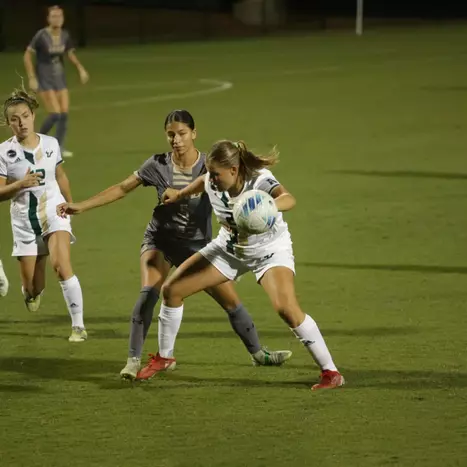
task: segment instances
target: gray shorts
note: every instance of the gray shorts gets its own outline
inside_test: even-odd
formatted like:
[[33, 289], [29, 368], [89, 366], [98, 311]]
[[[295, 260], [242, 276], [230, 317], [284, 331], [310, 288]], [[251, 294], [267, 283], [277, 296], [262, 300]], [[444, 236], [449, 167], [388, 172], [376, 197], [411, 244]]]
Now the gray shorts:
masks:
[[56, 74], [52, 73], [38, 72], [37, 77], [39, 87], [39, 91], [60, 91], [67, 88], [65, 74], [63, 73]]
[[177, 267], [181, 265], [184, 261], [203, 248], [209, 243], [209, 240], [196, 240], [190, 241], [178, 239], [163, 237], [160, 235], [155, 235], [152, 231], [147, 230], [144, 235], [143, 241], [141, 247], [140, 254], [150, 250], [156, 250], [162, 252], [166, 260], [173, 266]]

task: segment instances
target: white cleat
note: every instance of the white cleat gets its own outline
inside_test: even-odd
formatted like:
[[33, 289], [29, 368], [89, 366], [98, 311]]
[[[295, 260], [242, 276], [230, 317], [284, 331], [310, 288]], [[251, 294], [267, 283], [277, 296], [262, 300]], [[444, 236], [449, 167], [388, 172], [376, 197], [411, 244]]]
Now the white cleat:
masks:
[[39, 310], [41, 303], [42, 292], [39, 293], [35, 298], [31, 297], [22, 287], [22, 292], [27, 309], [31, 312], [36, 312]]
[[72, 332], [68, 340], [73, 343], [78, 343], [83, 342], [87, 340], [87, 333], [85, 329], [85, 328], [76, 327], [72, 327]]
[[73, 157], [73, 152], [66, 150], [62, 150], [61, 155], [62, 153], [62, 157], [66, 158], [70, 158]]
[[262, 347], [262, 349], [254, 354], [251, 355], [253, 366], [280, 366], [286, 362], [292, 356], [292, 352], [288, 350], [273, 351], [269, 351], [266, 347]]
[[134, 381], [136, 378], [138, 373], [141, 368], [141, 359], [136, 357], [130, 357], [127, 359], [127, 363], [120, 373], [120, 375], [123, 380]]
[[7, 294], [9, 289], [9, 282], [7, 277], [4, 271], [2, 261], [0, 261], [0, 296], [4, 298]]

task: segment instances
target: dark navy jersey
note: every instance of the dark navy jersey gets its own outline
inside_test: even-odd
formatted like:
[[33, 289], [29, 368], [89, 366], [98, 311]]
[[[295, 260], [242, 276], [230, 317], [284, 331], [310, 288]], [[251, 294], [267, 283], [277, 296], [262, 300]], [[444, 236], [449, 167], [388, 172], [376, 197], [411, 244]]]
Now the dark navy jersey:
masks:
[[74, 48], [68, 31], [62, 29], [58, 36], [52, 35], [47, 28], [43, 28], [36, 33], [28, 47], [36, 53], [36, 71], [39, 76], [58, 75], [64, 72], [64, 55], [66, 53]]
[[165, 205], [160, 203], [164, 191], [168, 188], [182, 189], [201, 175], [206, 174], [205, 161], [205, 154], [200, 153], [198, 159], [191, 168], [180, 168], [173, 162], [172, 153], [155, 154], [145, 162], [135, 174], [142, 182], [144, 186], [156, 187], [159, 204], [154, 208], [153, 215], [147, 229], [155, 235], [168, 235], [185, 240], [210, 240], [212, 236], [211, 216], [212, 208], [208, 197], [206, 193], [194, 195], [189, 199], [185, 199], [173, 204]]

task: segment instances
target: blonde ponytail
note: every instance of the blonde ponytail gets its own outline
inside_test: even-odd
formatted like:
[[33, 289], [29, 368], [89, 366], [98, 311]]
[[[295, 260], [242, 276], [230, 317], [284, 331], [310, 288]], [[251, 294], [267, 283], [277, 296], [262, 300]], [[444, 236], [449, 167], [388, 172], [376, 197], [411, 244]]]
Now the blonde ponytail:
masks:
[[211, 162], [215, 162], [221, 166], [227, 168], [238, 166], [240, 174], [246, 179], [254, 177], [261, 169], [273, 166], [277, 163], [279, 154], [275, 146], [270, 153], [266, 155], [257, 155], [248, 149], [244, 141], [236, 141], [223, 140], [215, 143], [207, 157], [207, 163]]

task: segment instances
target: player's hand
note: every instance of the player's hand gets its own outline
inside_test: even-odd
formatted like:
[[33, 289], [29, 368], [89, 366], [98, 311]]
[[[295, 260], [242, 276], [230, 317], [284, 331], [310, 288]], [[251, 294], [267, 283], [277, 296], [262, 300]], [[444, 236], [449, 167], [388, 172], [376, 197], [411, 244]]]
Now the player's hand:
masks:
[[68, 215], [77, 215], [81, 213], [82, 212], [82, 208], [80, 207], [79, 203], [63, 203], [58, 205], [56, 209], [57, 213], [58, 216], [64, 218]]
[[35, 172], [37, 173], [31, 173], [31, 169], [29, 168], [24, 178], [20, 180], [20, 185], [22, 189], [27, 188], [36, 187], [34, 186], [39, 186], [40, 182], [42, 179], [42, 174]]
[[29, 80], [29, 87], [33, 92], [37, 92], [39, 87], [38, 85], [38, 81], [36, 77], [30, 77]]
[[79, 70], [79, 74], [80, 80], [82, 84], [86, 84], [89, 80], [89, 75], [85, 69], [83, 68]]
[[163, 193], [162, 198], [162, 203], [165, 204], [171, 204], [177, 202], [180, 198], [180, 190], [175, 189], [171, 188], [169, 188]]

